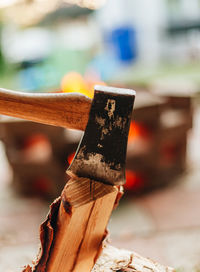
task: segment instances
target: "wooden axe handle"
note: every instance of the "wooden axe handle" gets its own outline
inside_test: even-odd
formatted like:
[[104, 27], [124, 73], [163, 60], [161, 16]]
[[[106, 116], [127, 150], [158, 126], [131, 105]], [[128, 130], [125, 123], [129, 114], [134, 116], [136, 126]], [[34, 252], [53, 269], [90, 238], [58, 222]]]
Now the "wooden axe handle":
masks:
[[68, 128], [74, 129], [85, 130], [86, 125], [88, 120], [91, 103], [91, 99], [81, 94], [75, 93], [42, 93], [38, 94], [17, 92], [0, 88], [0, 114], [7, 115], [41, 123], [46, 124]]

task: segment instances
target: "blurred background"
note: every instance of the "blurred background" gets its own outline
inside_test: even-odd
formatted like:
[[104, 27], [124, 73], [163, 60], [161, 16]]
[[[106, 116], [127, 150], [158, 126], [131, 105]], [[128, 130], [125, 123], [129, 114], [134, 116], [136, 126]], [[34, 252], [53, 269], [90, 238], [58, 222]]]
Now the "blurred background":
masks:
[[[0, 87], [27, 92], [80, 92], [92, 98], [94, 84], [101, 84], [135, 89], [137, 93], [128, 141], [125, 193], [118, 208], [114, 211], [109, 224], [111, 239], [113, 245], [133, 250], [144, 256], [173, 267], [179, 271], [200, 271], [200, 216], [199, 212], [200, 200], [200, 77], [200, 0], [108, 0], [98, 11], [68, 4], [72, 1], [48, 0], [0, 0]], [[44, 219], [51, 201], [59, 195], [67, 179], [65, 171], [72, 160], [82, 132], [53, 127], [1, 116], [0, 121], [0, 175], [0, 269], [5, 272], [18, 271], [36, 256], [39, 243], [39, 225]]]

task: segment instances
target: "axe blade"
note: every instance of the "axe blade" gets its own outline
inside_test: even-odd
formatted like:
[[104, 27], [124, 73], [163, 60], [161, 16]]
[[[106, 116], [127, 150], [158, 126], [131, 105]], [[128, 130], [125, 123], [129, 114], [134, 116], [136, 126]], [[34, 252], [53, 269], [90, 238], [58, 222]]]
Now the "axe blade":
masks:
[[120, 185], [125, 183], [125, 169], [126, 155], [128, 135], [132, 113], [135, 96], [135, 91], [128, 89], [117, 88], [97, 85], [95, 88], [94, 98], [93, 99], [85, 132], [80, 142], [73, 160], [67, 171], [70, 176], [86, 177], [104, 183], [114, 185]]

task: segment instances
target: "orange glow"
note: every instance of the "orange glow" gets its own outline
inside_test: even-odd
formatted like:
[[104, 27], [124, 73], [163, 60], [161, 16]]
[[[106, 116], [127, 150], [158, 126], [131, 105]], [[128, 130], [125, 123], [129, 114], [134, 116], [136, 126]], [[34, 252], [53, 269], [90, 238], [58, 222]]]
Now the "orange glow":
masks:
[[67, 161], [68, 159], [69, 166], [73, 160], [74, 156], [75, 156], [75, 152], [74, 152], [69, 155]]
[[23, 148], [26, 149], [27, 149], [39, 144], [50, 144], [48, 139], [44, 134], [38, 133], [34, 133], [36, 134], [33, 134], [25, 139], [24, 143], [23, 144]]
[[44, 176], [45, 177], [38, 177], [35, 181], [34, 179], [33, 188], [34, 192], [38, 193], [42, 195], [46, 194], [48, 195], [51, 191], [51, 183], [52, 183], [48, 178]]
[[76, 92], [81, 93], [91, 98], [93, 98], [94, 92], [94, 85], [106, 85], [105, 83], [97, 79], [93, 80], [90, 78], [84, 78], [83, 76], [76, 72], [68, 72], [63, 78], [61, 82], [61, 88], [62, 92], [68, 92], [66, 93], [72, 92]]
[[83, 94], [91, 98], [93, 97], [93, 93], [89, 89], [84, 79], [79, 73], [75, 72], [71, 72], [67, 74], [63, 77], [63, 78], [61, 82], [61, 90], [64, 92], [78, 92]]
[[141, 176], [141, 175], [135, 172], [130, 170], [126, 170], [126, 184], [125, 182], [124, 187], [126, 190], [135, 191], [136, 191], [140, 189], [144, 186], [144, 180]]
[[147, 128], [140, 124], [133, 121], [131, 121], [129, 133], [128, 140], [128, 142], [130, 142], [138, 138], [149, 138], [150, 136], [150, 132]]
[[99, 85], [106, 86], [106, 83], [102, 81], [97, 81], [99, 80], [95, 81], [90, 81], [92, 80], [88, 81], [88, 87], [91, 92], [94, 93], [94, 87], [95, 85]]

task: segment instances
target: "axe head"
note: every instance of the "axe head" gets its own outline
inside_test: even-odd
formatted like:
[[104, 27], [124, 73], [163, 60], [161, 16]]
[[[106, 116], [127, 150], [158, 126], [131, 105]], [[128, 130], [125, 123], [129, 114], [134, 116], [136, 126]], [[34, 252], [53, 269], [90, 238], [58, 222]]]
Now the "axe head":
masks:
[[95, 86], [95, 91], [89, 115], [89, 117], [85, 132], [80, 142], [73, 160], [67, 171], [70, 176], [86, 177], [104, 183], [114, 185], [120, 185], [125, 183], [125, 170], [126, 154], [128, 135], [132, 113], [133, 106], [135, 95], [135, 91], [127, 89], [118, 88], [103, 86]]

